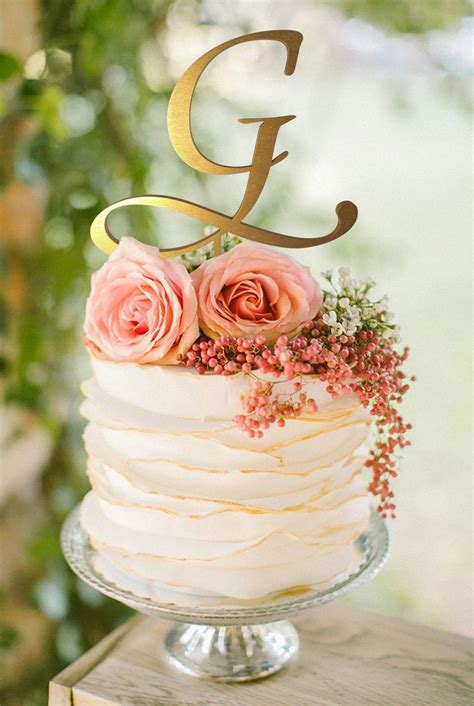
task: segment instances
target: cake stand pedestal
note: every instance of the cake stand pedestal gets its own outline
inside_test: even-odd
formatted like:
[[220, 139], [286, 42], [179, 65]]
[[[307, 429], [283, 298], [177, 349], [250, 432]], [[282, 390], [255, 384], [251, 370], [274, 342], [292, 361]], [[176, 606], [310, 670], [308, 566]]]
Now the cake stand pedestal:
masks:
[[94, 568], [93, 561], [94, 550], [79, 523], [79, 506], [66, 519], [60, 536], [64, 555], [70, 567], [81, 579], [100, 592], [146, 614], [154, 615], [179, 623], [167, 633], [164, 647], [169, 660], [179, 670], [193, 676], [228, 682], [248, 681], [268, 676], [280, 670], [298, 652], [298, 633], [288, 618], [310, 608], [322, 605], [343, 596], [366, 583], [379, 572], [386, 560], [389, 550], [389, 537], [386, 525], [376, 513], [372, 512], [369, 526], [356, 543], [359, 564], [348, 578], [324, 590], [307, 592], [301, 595], [276, 599], [259, 605], [197, 608], [168, 603], [161, 603], [147, 597], [140, 597], [119, 587], [103, 578]]

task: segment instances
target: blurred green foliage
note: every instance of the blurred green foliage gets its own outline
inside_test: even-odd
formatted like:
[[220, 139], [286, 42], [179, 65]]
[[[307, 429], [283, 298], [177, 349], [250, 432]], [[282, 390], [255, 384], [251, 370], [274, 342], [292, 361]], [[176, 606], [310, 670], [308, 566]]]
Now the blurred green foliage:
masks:
[[[46, 704], [46, 681], [128, 616], [128, 609], [99, 595], [77, 580], [65, 565], [59, 546], [60, 523], [87, 491], [78, 407], [80, 372], [75, 369], [77, 347], [90, 274], [104, 259], [89, 242], [89, 225], [97, 213], [113, 200], [147, 191], [147, 181], [155, 154], [143, 136], [151, 104], [167, 101], [172, 83], [168, 75], [162, 77], [160, 90], [151, 90], [144, 77], [140, 51], [147, 40], [159, 40], [164, 31], [171, 0], [44, 0], [41, 10], [39, 48], [26, 62], [10, 53], [0, 52], [0, 198], [4, 201], [0, 245], [0, 365], [3, 405], [15, 404], [32, 411], [53, 440], [53, 453], [40, 481], [40, 492], [17, 511], [37, 515], [32, 534], [26, 541], [24, 562], [0, 597], [0, 609], [7, 599], [33, 606], [46, 616], [52, 629], [38, 664], [16, 683], [8, 685], [2, 703], [34, 705]], [[342, 0], [336, 4], [351, 16], [360, 15], [397, 32], [421, 32], [429, 28], [449, 26], [465, 9], [462, 0], [447, 2], [395, 2], [384, 0]], [[25, 637], [3, 616], [0, 622], [0, 656], [15, 650]], [[142, 233], [150, 228], [150, 214], [136, 211], [129, 215], [124, 227]], [[8, 511], [1, 509], [0, 522]]]
[[[150, 161], [148, 150], [135, 139], [151, 93], [143, 77], [140, 61], [141, 43], [160, 32], [170, 2], [142, 2], [138, 0], [68, 1], [51, 0], [43, 6], [41, 45], [49, 49], [27, 63], [28, 76], [38, 72], [38, 78], [18, 78], [23, 66], [15, 56], [0, 54], [0, 78], [4, 83], [4, 111], [0, 121], [1, 185], [6, 191], [12, 183], [25, 185], [22, 208], [29, 209], [28, 197], [43, 201], [35, 221], [27, 224], [30, 231], [24, 243], [9, 220], [1, 243], [2, 297], [1, 363], [3, 400], [35, 411], [54, 439], [53, 455], [41, 479], [41, 491], [33, 504], [42, 506], [33, 534], [26, 546], [26, 566], [8, 587], [15, 600], [30, 603], [48, 616], [53, 626], [52, 638], [40, 664], [5, 692], [6, 703], [45, 704], [47, 679], [93, 644], [129, 614], [128, 608], [105, 599], [81, 584], [66, 567], [59, 546], [59, 529], [64, 518], [87, 490], [78, 416], [77, 374], [71, 368], [70, 354], [77, 345], [91, 270], [101, 263], [89, 241], [89, 226], [96, 213], [112, 200], [111, 186], [125, 179], [125, 194], [143, 192]], [[14, 650], [22, 637], [7, 619], [0, 627], [0, 651]], [[146, 215], [133, 214], [137, 226]]]
[[342, 0], [334, 3], [337, 7], [342, 8], [348, 17], [362, 17], [381, 26], [393, 31], [403, 33], [419, 33], [435, 29], [444, 29], [453, 25], [461, 16], [470, 14], [472, 5], [464, 0]]

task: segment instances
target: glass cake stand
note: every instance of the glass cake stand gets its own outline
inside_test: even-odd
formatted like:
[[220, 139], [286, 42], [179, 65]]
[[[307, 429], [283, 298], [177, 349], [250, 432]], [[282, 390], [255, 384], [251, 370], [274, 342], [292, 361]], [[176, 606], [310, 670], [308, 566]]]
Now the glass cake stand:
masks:
[[389, 554], [389, 536], [386, 524], [376, 512], [372, 511], [369, 526], [356, 543], [359, 564], [348, 578], [326, 589], [272, 600], [258, 605], [205, 608], [181, 606], [175, 603], [160, 603], [150, 598], [138, 596], [108, 581], [95, 570], [92, 561], [94, 550], [79, 523], [79, 506], [67, 518], [61, 531], [61, 544], [65, 558], [72, 570], [83, 580], [98, 591], [143, 613], [178, 622], [166, 635], [164, 648], [169, 661], [181, 671], [193, 676], [228, 682], [248, 681], [268, 676], [280, 670], [297, 653], [299, 644], [298, 633], [288, 618], [308, 609], [325, 604], [345, 595], [366, 583], [380, 571]]

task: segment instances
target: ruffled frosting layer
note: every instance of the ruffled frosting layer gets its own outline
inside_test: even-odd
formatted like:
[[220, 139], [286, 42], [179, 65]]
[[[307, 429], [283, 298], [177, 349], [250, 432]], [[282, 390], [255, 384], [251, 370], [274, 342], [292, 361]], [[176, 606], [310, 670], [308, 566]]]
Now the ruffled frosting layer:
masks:
[[[86, 398], [81, 411], [89, 421], [85, 433], [89, 476], [92, 489], [83, 502], [81, 521], [96, 550], [96, 567], [110, 580], [138, 593], [175, 601], [174, 595], [185, 596], [188, 603], [205, 604], [207, 600], [234, 601], [256, 601], [280, 592], [325, 585], [346, 575], [355, 559], [354, 542], [368, 522], [367, 487], [360, 477], [365, 458], [360, 448], [367, 435], [371, 419], [354, 394], [332, 400], [318, 379], [306, 377], [305, 390], [319, 402], [319, 412], [304, 419], [289, 420], [284, 428], [272, 426], [261, 439], [248, 439], [231, 421], [241, 410], [241, 399], [250, 385], [248, 376], [203, 376], [179, 367], [110, 363], [93, 358], [94, 377], [82, 386]], [[293, 391], [289, 382], [278, 383], [278, 391]]]

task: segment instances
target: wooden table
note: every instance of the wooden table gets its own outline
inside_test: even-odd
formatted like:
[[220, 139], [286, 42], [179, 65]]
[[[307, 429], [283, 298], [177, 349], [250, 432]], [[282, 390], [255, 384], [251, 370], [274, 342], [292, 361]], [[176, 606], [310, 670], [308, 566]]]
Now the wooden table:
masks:
[[237, 684], [225, 684], [196, 679], [177, 672], [166, 661], [160, 646], [170, 623], [138, 615], [119, 628], [53, 679], [50, 684], [49, 706], [157, 706], [161, 704], [195, 706], [437, 706], [473, 705], [471, 642], [468, 638], [435, 630], [396, 619], [352, 609], [343, 604], [335, 604], [301, 615], [295, 622], [299, 629], [301, 644], [299, 656], [286, 668], [276, 675], [260, 681]]

